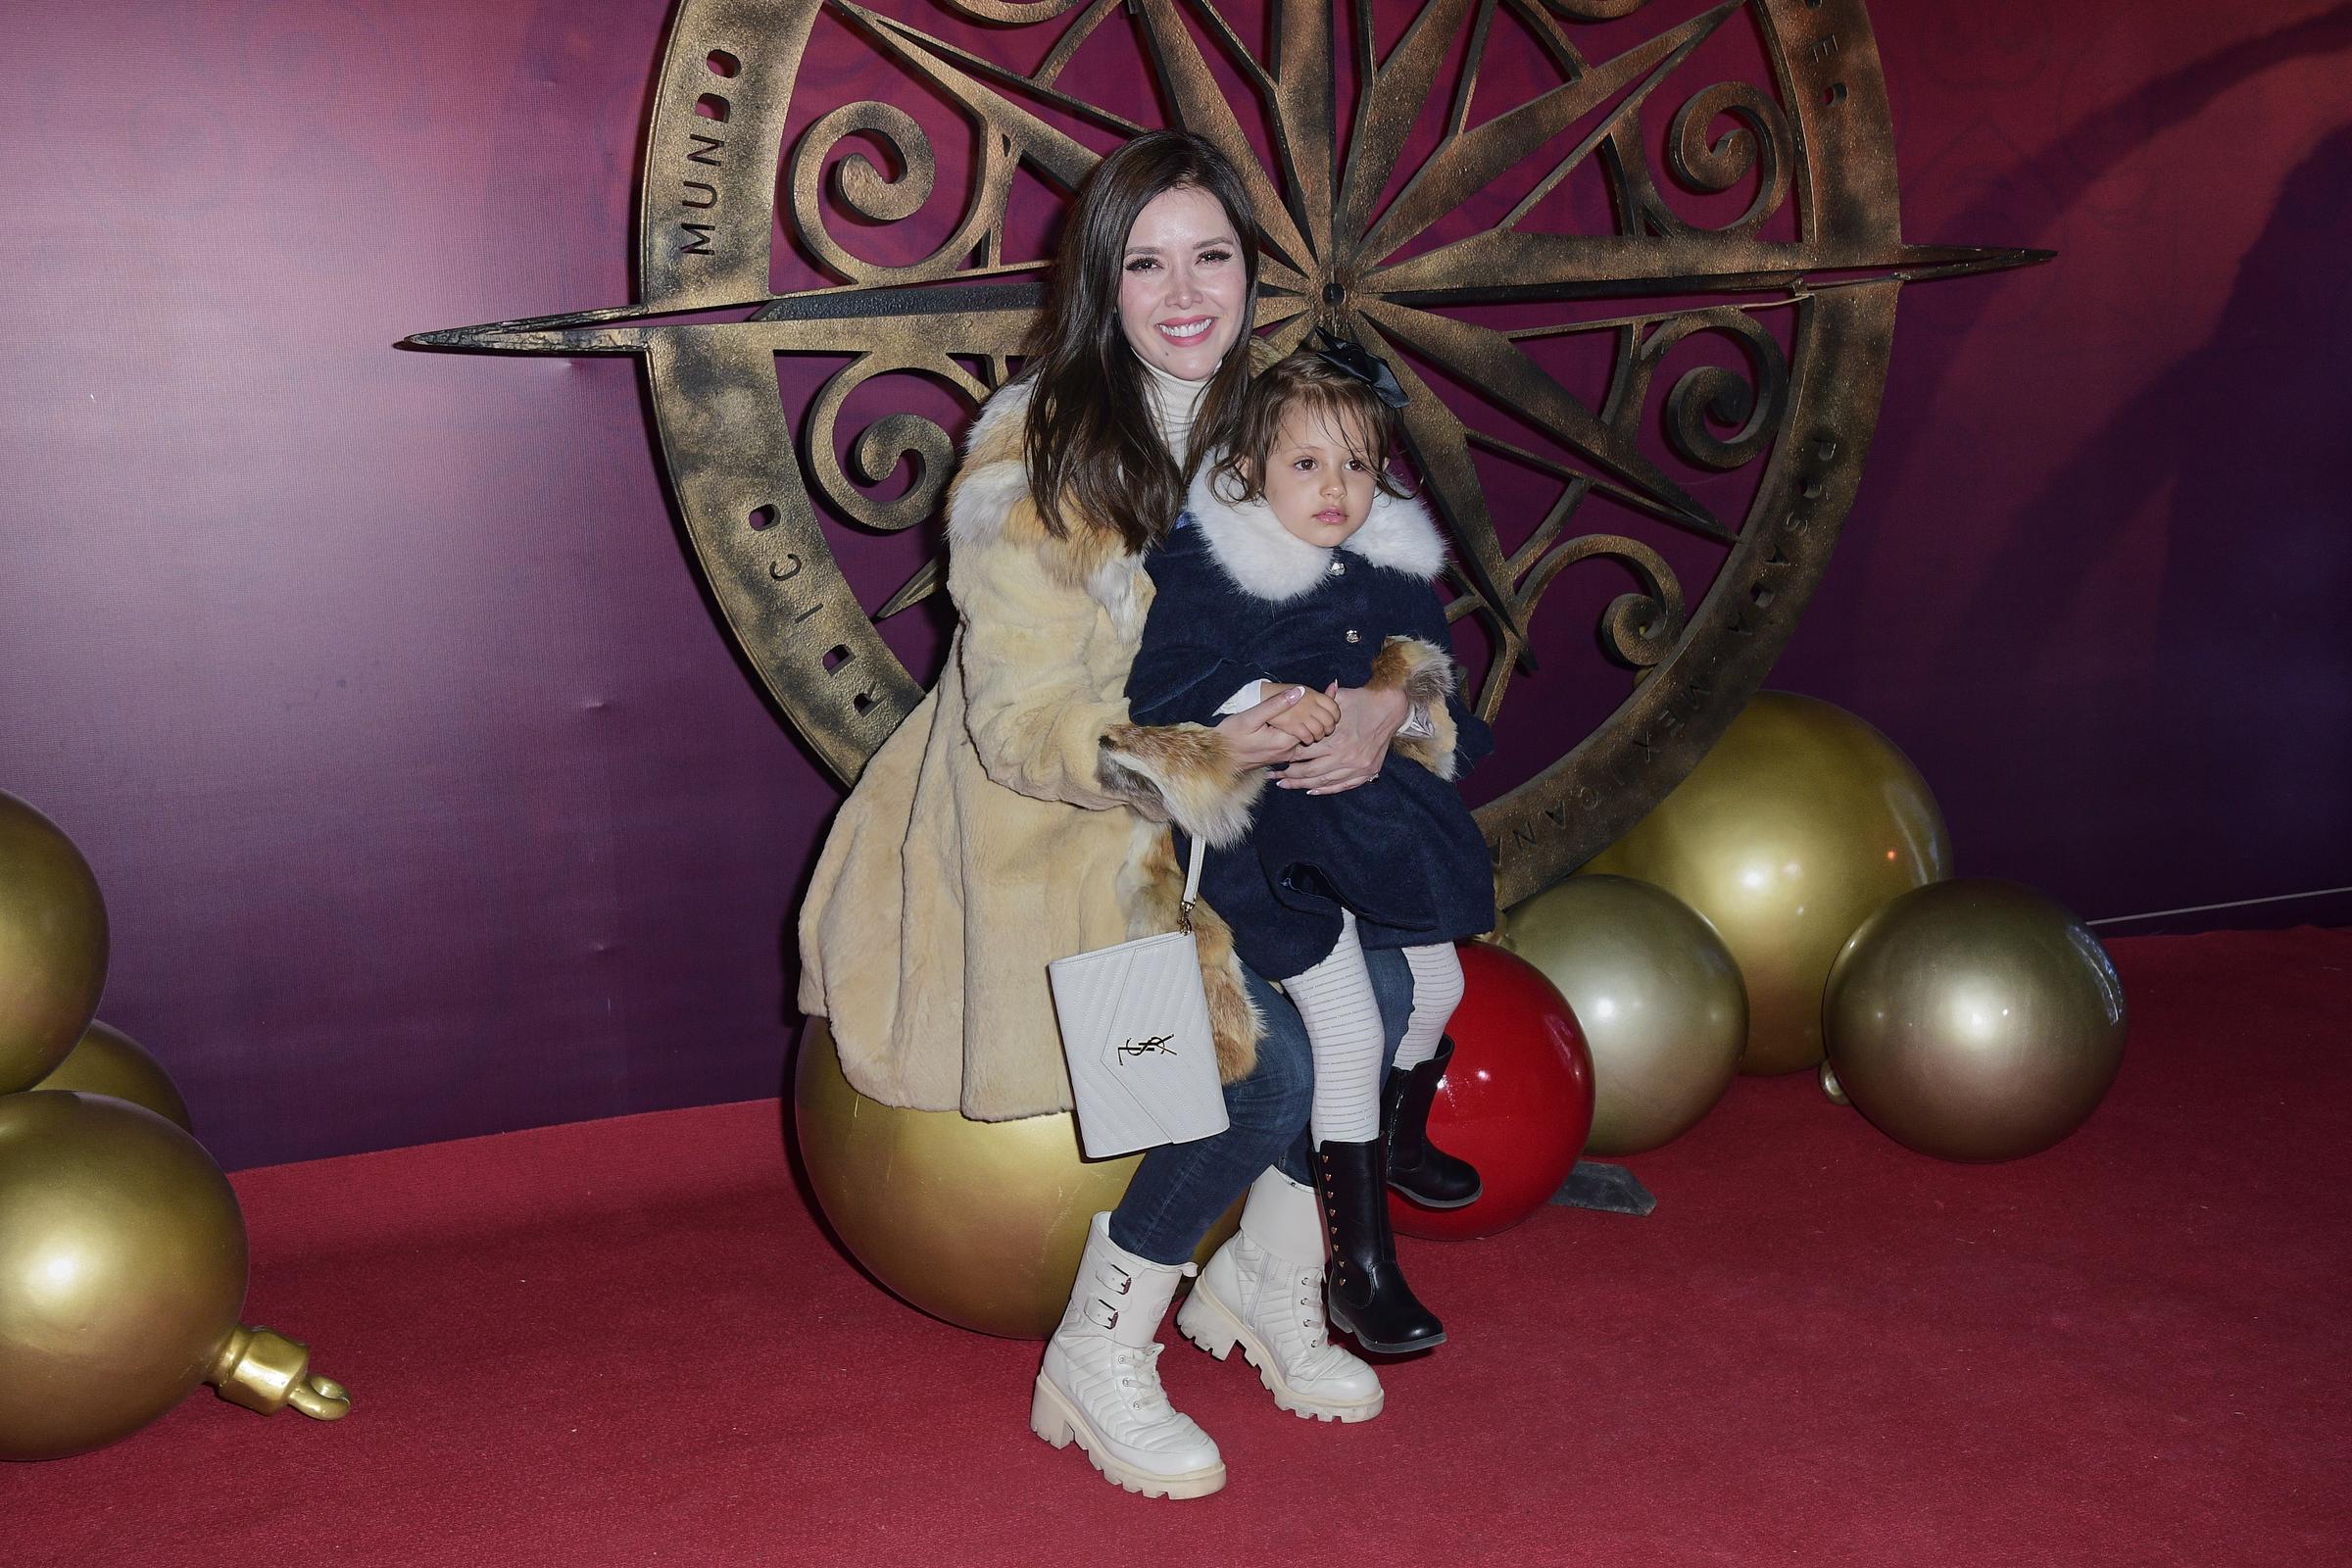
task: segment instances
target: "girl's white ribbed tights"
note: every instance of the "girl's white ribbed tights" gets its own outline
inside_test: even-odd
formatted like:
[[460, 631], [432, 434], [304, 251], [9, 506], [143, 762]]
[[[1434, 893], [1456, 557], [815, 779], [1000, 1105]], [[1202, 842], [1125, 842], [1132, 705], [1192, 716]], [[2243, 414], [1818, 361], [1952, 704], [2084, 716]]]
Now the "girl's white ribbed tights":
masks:
[[1344, 911], [1342, 935], [1331, 954], [1303, 972], [1284, 979], [1284, 990], [1298, 1010], [1308, 1037], [1314, 1071], [1310, 1132], [1313, 1142], [1365, 1142], [1379, 1137], [1379, 1096], [1385, 1031], [1366, 969], [1353, 915]]
[[1404, 948], [1402, 953], [1414, 978], [1412, 1010], [1393, 1063], [1399, 1072], [1408, 1070], [1433, 1056], [1448, 1022], [1464, 994], [1464, 978], [1459, 956], [1452, 943]]

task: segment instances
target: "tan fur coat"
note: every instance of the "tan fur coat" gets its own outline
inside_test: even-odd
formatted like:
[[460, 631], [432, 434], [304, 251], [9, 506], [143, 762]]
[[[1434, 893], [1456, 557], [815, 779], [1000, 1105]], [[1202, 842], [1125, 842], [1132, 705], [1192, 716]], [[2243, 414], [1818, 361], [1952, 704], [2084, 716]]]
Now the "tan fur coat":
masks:
[[[1027, 387], [1017, 383], [993, 397], [975, 426], [949, 503], [950, 591], [961, 618], [942, 679], [871, 760], [832, 828], [800, 918], [802, 1009], [829, 1017], [846, 1077], [880, 1102], [1000, 1120], [1065, 1109], [1071, 1104], [1046, 971], [1050, 959], [1174, 928], [1183, 880], [1164, 825], [1172, 817], [1212, 844], [1231, 843], [1245, 832], [1263, 770], [1235, 768], [1215, 732], [1191, 725], [1147, 729], [1127, 724], [1124, 684], [1152, 589], [1115, 532], [1077, 525], [1066, 540], [1049, 535], [1029, 495], [1021, 455]], [[1250, 1070], [1259, 1027], [1224, 924], [1203, 908], [1195, 919], [1222, 1069], [1228, 1081]]]
[[[1213, 846], [1234, 843], [1246, 832], [1264, 770], [1234, 768], [1221, 737], [1202, 727], [1130, 725], [1124, 690], [1153, 585], [1115, 532], [1074, 520], [1067, 539], [1049, 535], [1031, 499], [1021, 456], [1028, 387], [1016, 382], [993, 397], [976, 423], [949, 502], [950, 592], [961, 618], [941, 680], [869, 761], [830, 831], [800, 917], [800, 1008], [829, 1018], [845, 1075], [861, 1093], [887, 1103], [1002, 1120], [1067, 1109], [1072, 1102], [1045, 967], [1052, 959], [1174, 928], [1183, 881], [1166, 826], [1171, 819]], [[1194, 916], [1222, 1075], [1229, 1082], [1250, 1071], [1260, 1027], [1225, 924], [1203, 906]], [[1439, 649], [1390, 645], [1374, 682], [1418, 691], [1449, 667]], [[1417, 745], [1450, 752], [1450, 735]]]

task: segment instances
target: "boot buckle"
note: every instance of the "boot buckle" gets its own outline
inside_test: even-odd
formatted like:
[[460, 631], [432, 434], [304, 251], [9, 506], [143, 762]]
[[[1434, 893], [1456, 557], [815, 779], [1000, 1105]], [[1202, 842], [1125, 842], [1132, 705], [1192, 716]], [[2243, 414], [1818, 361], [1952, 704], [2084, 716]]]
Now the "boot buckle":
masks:
[[1086, 1320], [1095, 1327], [1105, 1332], [1114, 1331], [1120, 1314], [1117, 1309], [1100, 1298], [1090, 1299], [1084, 1313]]
[[[1124, 1296], [1130, 1292], [1133, 1277], [1129, 1272], [1114, 1262], [1105, 1261], [1104, 1268], [1103, 1284], [1111, 1293]], [[1110, 1277], [1115, 1276], [1115, 1281]]]

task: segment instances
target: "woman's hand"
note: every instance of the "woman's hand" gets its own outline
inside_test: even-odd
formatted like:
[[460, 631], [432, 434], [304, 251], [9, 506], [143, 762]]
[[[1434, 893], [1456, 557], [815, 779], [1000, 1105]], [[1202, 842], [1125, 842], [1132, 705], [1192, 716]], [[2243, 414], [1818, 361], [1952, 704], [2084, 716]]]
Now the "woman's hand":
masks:
[[1246, 767], [1287, 761], [1300, 753], [1298, 741], [1273, 722], [1278, 716], [1289, 714], [1307, 695], [1302, 687], [1287, 687], [1252, 707], [1225, 716], [1215, 727], [1237, 761]]
[[1338, 725], [1326, 739], [1300, 748], [1275, 781], [1280, 788], [1305, 790], [1311, 794], [1333, 794], [1357, 787], [1377, 776], [1388, 757], [1391, 740], [1409, 714], [1409, 700], [1401, 690], [1391, 688], [1340, 688], [1335, 684], [1326, 691], [1341, 709]]

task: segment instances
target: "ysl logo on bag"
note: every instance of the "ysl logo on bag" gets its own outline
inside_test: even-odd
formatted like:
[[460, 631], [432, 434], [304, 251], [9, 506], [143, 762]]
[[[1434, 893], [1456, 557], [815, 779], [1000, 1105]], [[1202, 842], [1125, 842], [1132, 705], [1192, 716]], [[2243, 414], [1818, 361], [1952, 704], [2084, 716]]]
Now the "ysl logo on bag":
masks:
[[1120, 1065], [1124, 1065], [1127, 1058], [1154, 1053], [1174, 1056], [1178, 1054], [1165, 1043], [1173, 1038], [1173, 1033], [1154, 1037], [1151, 1037], [1139, 1043], [1132, 1041], [1118, 1048], [1117, 1054], [1120, 1059]]

